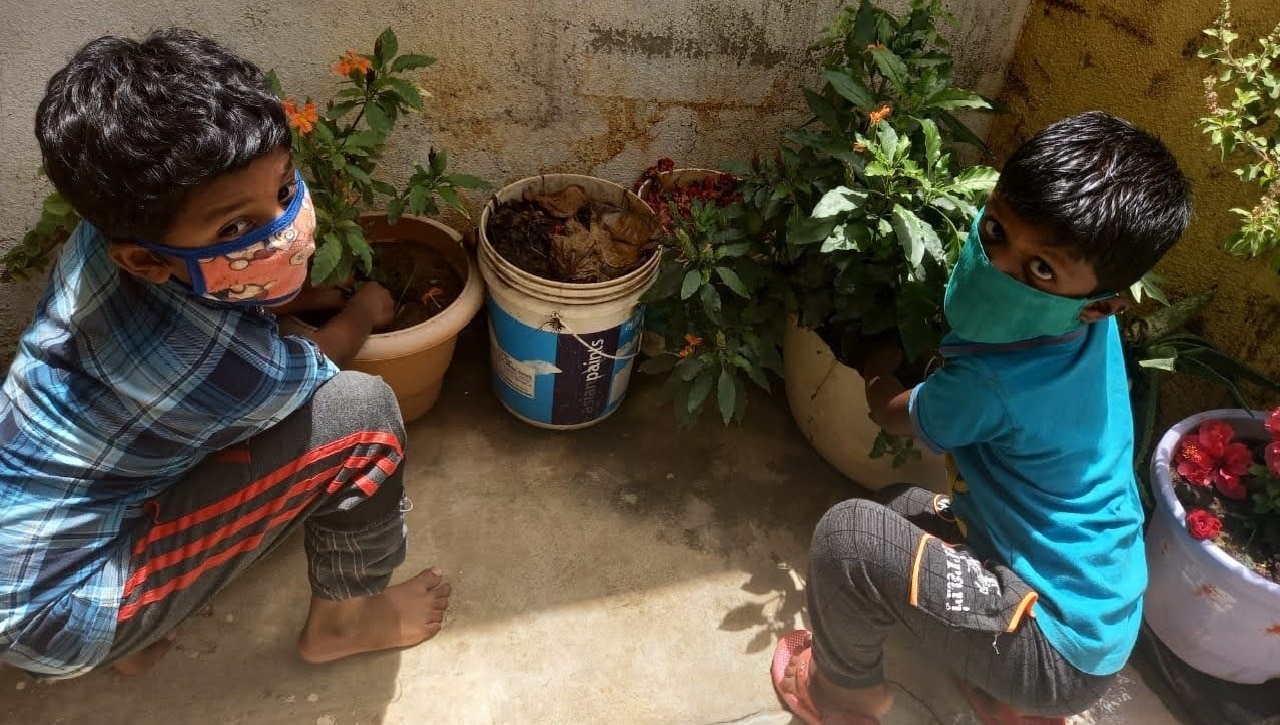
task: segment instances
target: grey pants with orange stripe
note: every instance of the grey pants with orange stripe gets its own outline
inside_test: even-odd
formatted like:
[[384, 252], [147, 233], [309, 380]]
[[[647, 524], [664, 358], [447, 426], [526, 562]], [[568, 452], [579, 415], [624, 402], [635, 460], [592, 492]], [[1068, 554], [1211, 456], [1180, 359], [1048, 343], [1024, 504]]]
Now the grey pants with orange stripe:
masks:
[[813, 538], [808, 586], [808, 611], [814, 635], [814, 654], [819, 671], [836, 685], [850, 689], [883, 683], [883, 644], [891, 627], [901, 624], [924, 652], [981, 690], [1027, 714], [1057, 717], [1082, 712], [1102, 697], [1114, 676], [1093, 676], [1075, 669], [1047, 642], [1029, 612], [1037, 594], [1011, 570], [1001, 565], [980, 562], [964, 547], [951, 545], [963, 539], [948, 511], [949, 499], [917, 487], [898, 485], [882, 491], [877, 501], [854, 499], [835, 506], [819, 522]]
[[179, 482], [147, 506], [148, 513], [135, 532], [131, 568], [108, 662], [139, 650], [164, 637], [246, 569], [270, 553], [294, 531], [302, 530], [312, 595], [332, 600], [374, 595], [386, 589], [393, 570], [404, 560], [406, 544], [402, 474], [405, 433], [394, 395], [381, 379], [354, 372], [342, 372], [319, 388], [309, 403], [274, 427], [245, 442], [206, 459]]

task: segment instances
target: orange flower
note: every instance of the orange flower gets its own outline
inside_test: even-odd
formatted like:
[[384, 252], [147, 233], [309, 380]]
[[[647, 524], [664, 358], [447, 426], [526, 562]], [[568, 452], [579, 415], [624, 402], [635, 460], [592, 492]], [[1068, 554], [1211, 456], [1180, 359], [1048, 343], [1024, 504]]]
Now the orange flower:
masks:
[[703, 340], [699, 337], [692, 334], [686, 334], [685, 339], [686, 343], [691, 347], [696, 347], [702, 344]]
[[880, 108], [869, 113], [872, 127], [887, 118], [893, 112], [889, 104], [883, 104]]
[[286, 98], [283, 103], [284, 109], [289, 125], [303, 134], [307, 134], [313, 130], [315, 124], [318, 120], [318, 116], [315, 103], [309, 99], [300, 110], [293, 98]]
[[692, 347], [685, 347], [677, 354], [681, 358], [688, 358], [694, 353], [695, 349]]
[[884, 49], [885, 45], [881, 43], [872, 43], [865, 46], [865, 51], [870, 52], [875, 50]]
[[334, 64], [333, 68], [334, 72], [341, 76], [346, 77], [350, 75], [353, 71], [359, 71], [363, 73], [371, 70], [372, 66], [371, 61], [367, 58], [361, 57], [354, 49], [348, 49], [338, 62]]

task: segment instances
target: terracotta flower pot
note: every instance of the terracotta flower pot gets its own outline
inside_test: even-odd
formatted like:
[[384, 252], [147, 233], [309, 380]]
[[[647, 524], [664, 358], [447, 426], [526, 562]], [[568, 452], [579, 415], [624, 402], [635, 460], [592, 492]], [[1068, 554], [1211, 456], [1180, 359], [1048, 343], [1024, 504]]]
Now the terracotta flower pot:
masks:
[[[442, 390], [444, 377], [452, 359], [458, 334], [476, 315], [484, 299], [484, 285], [472, 256], [463, 246], [461, 233], [435, 220], [405, 216], [391, 226], [382, 214], [365, 214], [360, 221], [370, 240], [406, 240], [431, 246], [440, 252], [464, 279], [464, 287], [458, 298], [438, 314], [423, 323], [401, 330], [370, 335], [348, 368], [382, 377], [395, 393], [405, 422], [409, 422], [422, 416], [434, 406]], [[290, 318], [284, 329], [314, 329], [295, 318]]]
[[841, 363], [824, 340], [816, 332], [801, 327], [792, 320], [788, 324], [784, 339], [784, 363], [785, 385], [790, 408], [798, 426], [821, 457], [850, 479], [868, 489], [876, 490], [898, 482], [912, 483], [941, 493], [947, 492], [947, 477], [942, 458], [922, 448], [922, 458], [898, 468], [894, 467], [890, 456], [872, 460], [869, 455], [880, 429], [870, 420], [863, 379], [856, 370]]
[[1252, 571], [1209, 540], [1194, 540], [1186, 530], [1186, 513], [1173, 488], [1170, 469], [1180, 440], [1207, 420], [1221, 420], [1231, 425], [1245, 439], [1267, 440], [1263, 424], [1266, 413], [1240, 410], [1207, 411], [1181, 421], [1162, 436], [1152, 460], [1151, 483], [1156, 504], [1146, 536], [1149, 583], [1145, 596], [1144, 619], [1161, 641], [1187, 665], [1220, 679], [1245, 684], [1258, 684], [1280, 676], [1280, 586]]

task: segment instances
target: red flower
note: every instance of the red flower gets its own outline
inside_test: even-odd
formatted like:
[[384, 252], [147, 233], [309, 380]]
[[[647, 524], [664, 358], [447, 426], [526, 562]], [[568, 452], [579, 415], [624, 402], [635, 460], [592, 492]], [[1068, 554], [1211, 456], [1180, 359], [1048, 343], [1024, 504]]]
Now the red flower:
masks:
[[668, 173], [674, 171], [674, 161], [670, 158], [664, 157], [659, 159], [656, 166], [659, 173]]
[[1220, 421], [1209, 421], [1201, 425], [1197, 433], [1189, 435], [1182, 440], [1176, 457], [1178, 473], [1191, 484], [1202, 487], [1216, 486], [1226, 497], [1243, 500], [1247, 492], [1240, 478], [1247, 473], [1252, 463], [1252, 456], [1246, 444], [1232, 441], [1234, 430], [1230, 425]]
[[1201, 444], [1210, 455], [1219, 459], [1225, 455], [1227, 446], [1232, 442], [1235, 432], [1231, 425], [1223, 421], [1215, 420], [1210, 420], [1201, 425], [1198, 432], [1198, 437]]
[[1271, 411], [1267, 417], [1265, 424], [1266, 429], [1275, 439], [1280, 439], [1280, 408], [1276, 408], [1275, 410]]
[[1219, 518], [1208, 511], [1203, 509], [1194, 509], [1186, 514], [1186, 526], [1191, 537], [1200, 540], [1212, 539], [1218, 535], [1221, 530], [1222, 522]]
[[1264, 455], [1267, 466], [1272, 475], [1280, 479], [1280, 440], [1277, 440], [1266, 447]]

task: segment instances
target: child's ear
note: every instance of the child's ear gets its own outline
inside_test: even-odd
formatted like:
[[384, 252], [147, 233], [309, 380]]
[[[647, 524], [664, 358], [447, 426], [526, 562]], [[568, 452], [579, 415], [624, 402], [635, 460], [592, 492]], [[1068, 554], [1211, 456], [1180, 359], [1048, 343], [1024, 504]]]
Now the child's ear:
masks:
[[172, 263], [134, 243], [128, 242], [111, 242], [108, 250], [109, 256], [115, 264], [135, 276], [156, 284], [162, 284], [168, 281], [174, 274], [174, 268]]
[[1096, 322], [1111, 316], [1119, 314], [1131, 308], [1132, 304], [1128, 298], [1119, 296], [1093, 302], [1081, 312], [1080, 319], [1087, 324]]

